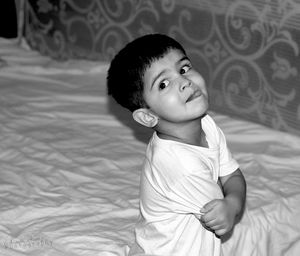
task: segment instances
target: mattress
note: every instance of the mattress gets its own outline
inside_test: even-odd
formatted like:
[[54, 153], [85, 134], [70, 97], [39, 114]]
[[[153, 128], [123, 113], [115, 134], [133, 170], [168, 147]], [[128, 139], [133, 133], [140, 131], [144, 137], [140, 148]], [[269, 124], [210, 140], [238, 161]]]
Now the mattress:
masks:
[[[43, 56], [29, 48], [24, 40], [21, 45], [14, 40], [0, 38], [0, 209], [0, 255], [11, 256], [58, 256], [62, 255], [83, 256], [96, 256], [127, 255], [134, 241], [134, 227], [138, 217], [139, 177], [147, 142], [152, 133], [132, 121], [130, 113], [120, 107], [106, 94], [106, 73], [109, 63], [100, 61], [72, 60], [61, 62]], [[247, 198], [245, 214], [231, 234], [223, 238], [224, 255], [233, 256], [245, 256], [256, 255], [260, 256], [300, 255], [300, 138], [294, 135], [282, 132], [254, 123], [215, 112], [210, 112], [225, 134], [229, 147], [243, 170], [247, 184]]]

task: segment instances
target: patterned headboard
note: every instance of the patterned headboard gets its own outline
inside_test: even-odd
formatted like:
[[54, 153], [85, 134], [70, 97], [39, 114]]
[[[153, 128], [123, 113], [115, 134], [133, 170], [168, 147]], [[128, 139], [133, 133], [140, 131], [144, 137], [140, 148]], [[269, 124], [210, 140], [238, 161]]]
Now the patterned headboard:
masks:
[[210, 93], [212, 110], [261, 123], [268, 126], [300, 135], [300, 58], [299, 54], [300, 46], [300, 2], [296, 0], [275, 1], [252, 0], [108, 0], [29, 0], [26, 7], [25, 36], [29, 44], [43, 53], [59, 59], [76, 58], [82, 58], [110, 60], [115, 53], [129, 41], [143, 34], [158, 32], [168, 34], [180, 41], [186, 49], [195, 66], [202, 74], [206, 80]]

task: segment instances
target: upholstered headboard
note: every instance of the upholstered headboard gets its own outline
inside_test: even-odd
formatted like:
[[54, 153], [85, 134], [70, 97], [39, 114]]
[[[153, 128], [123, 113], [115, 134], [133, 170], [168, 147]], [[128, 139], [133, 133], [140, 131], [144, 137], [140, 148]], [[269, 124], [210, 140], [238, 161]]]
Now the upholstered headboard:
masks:
[[115, 53], [129, 41], [143, 34], [156, 32], [165, 33], [174, 37], [183, 44], [197, 69], [202, 73], [206, 80], [210, 92], [211, 106], [213, 110], [264, 124], [280, 130], [291, 132], [300, 135], [300, 30], [300, 2], [295, 0], [280, 1], [244, 0], [128, 0], [121, 1], [117, 0], [29, 0], [26, 7], [25, 36], [29, 44], [43, 53], [60, 59], [75, 58], [82, 58], [110, 60]]

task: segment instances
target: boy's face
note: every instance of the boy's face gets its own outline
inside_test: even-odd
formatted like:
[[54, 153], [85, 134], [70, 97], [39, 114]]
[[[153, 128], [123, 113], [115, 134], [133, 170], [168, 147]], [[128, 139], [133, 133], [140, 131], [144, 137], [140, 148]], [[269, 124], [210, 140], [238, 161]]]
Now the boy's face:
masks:
[[208, 108], [208, 95], [203, 77], [195, 70], [193, 68], [189, 59], [180, 50], [171, 49], [161, 58], [154, 61], [148, 69], [146, 69], [143, 80], [144, 82], [144, 97], [147, 104], [152, 112], [159, 117], [159, 120], [164, 120], [170, 122], [181, 122], [193, 120], [198, 118], [205, 114]]

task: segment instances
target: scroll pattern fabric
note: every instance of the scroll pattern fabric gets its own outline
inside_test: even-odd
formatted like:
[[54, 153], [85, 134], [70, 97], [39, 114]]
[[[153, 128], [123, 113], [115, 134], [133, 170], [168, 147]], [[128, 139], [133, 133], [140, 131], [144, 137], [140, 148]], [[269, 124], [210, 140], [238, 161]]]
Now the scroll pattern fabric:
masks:
[[144, 0], [88, 0], [84, 1], [76, 0], [29, 0], [26, 9], [25, 36], [29, 44], [43, 53], [59, 59], [78, 58], [99, 59], [110, 60], [118, 50], [131, 40], [143, 34], [159, 32], [173, 36], [183, 44], [196, 67], [204, 77], [210, 92], [212, 110], [246, 119], [279, 129], [300, 135], [300, 59], [299, 55], [300, 39], [300, 0], [275, 1], [253, 0]]

